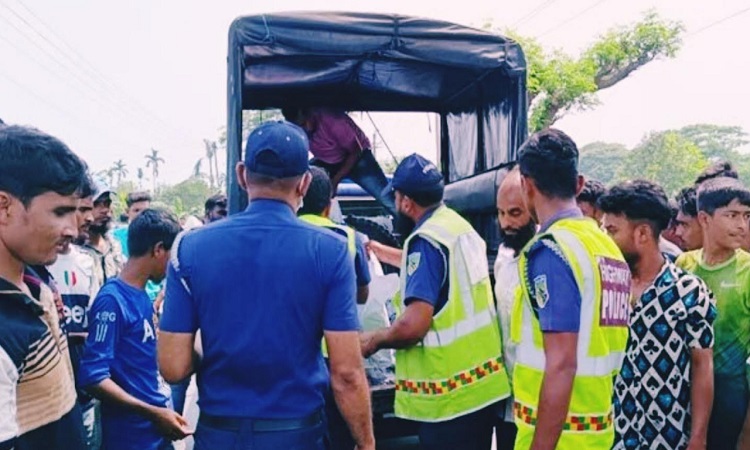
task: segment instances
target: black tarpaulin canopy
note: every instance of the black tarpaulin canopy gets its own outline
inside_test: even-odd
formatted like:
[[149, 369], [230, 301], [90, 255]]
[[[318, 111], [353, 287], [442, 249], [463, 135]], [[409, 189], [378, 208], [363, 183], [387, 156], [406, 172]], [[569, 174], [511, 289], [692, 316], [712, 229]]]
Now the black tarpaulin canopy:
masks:
[[260, 109], [279, 106], [283, 104], [340, 106], [348, 110], [393, 111], [434, 111], [457, 110], [500, 101], [507, 93], [497, 87], [507, 85], [509, 80], [525, 76], [525, 62], [520, 48], [515, 42], [500, 36], [447, 22], [395, 15], [352, 13], [298, 12], [242, 17], [233, 23], [230, 33], [230, 57], [242, 65], [242, 104], [245, 109]]
[[[342, 12], [291, 12], [240, 17], [233, 22], [229, 32], [228, 75], [228, 174], [234, 173], [234, 165], [241, 157], [241, 115], [243, 109], [319, 106], [339, 107], [352, 111], [421, 111], [438, 113], [441, 119], [440, 166], [448, 183], [470, 178], [506, 163], [515, 158], [515, 150], [526, 136], [526, 69], [524, 55], [519, 45], [510, 39], [487, 32], [443, 21], [398, 15]], [[231, 210], [239, 209], [241, 193], [232, 179], [229, 195]]]

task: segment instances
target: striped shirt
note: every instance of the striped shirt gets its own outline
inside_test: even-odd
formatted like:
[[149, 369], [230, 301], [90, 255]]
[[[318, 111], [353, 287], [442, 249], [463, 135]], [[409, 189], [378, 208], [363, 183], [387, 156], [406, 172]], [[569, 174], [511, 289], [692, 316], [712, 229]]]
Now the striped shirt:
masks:
[[0, 278], [0, 380], [0, 445], [19, 435], [22, 442], [26, 439], [38, 441], [40, 437], [33, 434], [39, 430], [54, 435], [46, 448], [58, 448], [55, 443], [67, 440], [75, 447], [80, 429], [70, 428], [70, 436], [64, 436], [68, 430], [59, 430], [49, 426], [67, 416], [75, 406], [76, 396], [67, 339], [60, 325], [60, 321], [51, 290], [39, 280], [27, 275], [24, 280], [32, 296], [28, 295], [8, 281]]

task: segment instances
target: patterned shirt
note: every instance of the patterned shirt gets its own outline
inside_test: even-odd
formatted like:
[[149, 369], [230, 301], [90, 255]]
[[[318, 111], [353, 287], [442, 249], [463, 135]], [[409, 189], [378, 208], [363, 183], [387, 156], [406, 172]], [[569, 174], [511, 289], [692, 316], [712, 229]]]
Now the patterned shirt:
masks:
[[630, 319], [630, 335], [623, 366], [615, 382], [616, 439], [614, 449], [685, 449], [689, 440], [691, 419], [690, 389], [691, 371], [691, 350], [712, 348], [714, 340], [713, 323], [716, 316], [716, 309], [713, 295], [702, 280], [667, 261], [651, 286], [645, 290], [634, 307]]
[[76, 397], [66, 336], [63, 332], [51, 290], [39, 280], [25, 275], [24, 281], [32, 297], [8, 281], [0, 278], [0, 383], [0, 449], [18, 435], [19, 448], [36, 448], [33, 443], [44, 442], [44, 448], [54, 449], [63, 448], [76, 449], [83, 448], [80, 411], [74, 409]]
[[119, 242], [108, 234], [102, 236], [107, 245], [107, 251], [103, 253], [96, 248], [88, 244], [80, 248], [94, 257], [96, 263], [94, 267], [94, 275], [96, 283], [100, 286], [103, 286], [105, 282], [114, 277], [118, 276], [124, 265], [125, 259]]

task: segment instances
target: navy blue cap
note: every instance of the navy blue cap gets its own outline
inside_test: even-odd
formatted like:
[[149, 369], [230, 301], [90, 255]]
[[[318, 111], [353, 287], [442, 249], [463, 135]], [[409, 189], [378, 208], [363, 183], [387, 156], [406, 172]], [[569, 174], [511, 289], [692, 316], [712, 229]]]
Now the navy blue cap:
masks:
[[443, 177], [436, 165], [425, 158], [417, 154], [412, 154], [403, 159], [396, 169], [392, 178], [386, 190], [394, 190], [406, 195], [439, 191], [444, 189]]
[[286, 121], [269, 121], [260, 125], [252, 131], [248, 138], [244, 163], [249, 172], [275, 178], [287, 178], [301, 175], [309, 170], [308, 156], [309, 144], [307, 136], [304, 130], [298, 126]]

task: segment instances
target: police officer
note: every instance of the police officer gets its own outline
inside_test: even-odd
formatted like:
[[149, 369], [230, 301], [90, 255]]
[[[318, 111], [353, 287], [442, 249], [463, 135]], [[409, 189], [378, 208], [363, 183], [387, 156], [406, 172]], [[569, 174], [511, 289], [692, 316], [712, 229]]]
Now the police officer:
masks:
[[532, 135], [519, 150], [519, 163], [523, 193], [532, 218], [541, 225], [539, 232], [521, 253], [519, 265], [523, 301], [516, 302], [511, 323], [511, 337], [517, 345], [513, 379], [516, 421], [518, 430], [515, 448], [544, 450], [561, 449], [611, 449], [614, 437], [613, 414], [613, 377], [620, 369], [628, 336], [630, 272], [618, 247], [594, 222], [585, 218], [576, 204], [576, 196], [583, 184], [583, 178], [578, 176], [578, 150], [572, 139], [560, 131], [549, 129]]
[[[368, 388], [359, 347], [354, 268], [348, 254], [346, 240], [329, 231], [301, 222], [295, 214], [309, 186], [308, 142], [303, 130], [288, 122], [266, 122], [255, 129], [248, 138], [244, 163], [237, 164], [237, 178], [251, 201], [246, 211], [188, 233], [175, 245], [169, 269], [165, 304], [158, 345], [160, 367], [166, 381], [179, 382], [197, 370], [201, 412], [195, 436], [195, 450], [247, 447], [260, 450], [286, 448], [324, 449], [325, 421], [323, 407], [329, 376], [320, 351], [321, 339], [325, 336], [329, 351], [332, 389], [359, 449], [374, 450], [374, 445]], [[196, 330], [201, 329], [203, 356], [198, 362], [192, 358]]]
[[324, 169], [312, 166], [310, 170], [312, 177], [310, 186], [303, 200], [303, 204], [298, 213], [301, 220], [311, 224], [321, 226], [341, 235], [347, 239], [347, 250], [355, 265], [355, 271], [357, 282], [357, 302], [361, 304], [365, 303], [368, 297], [369, 291], [368, 287], [371, 279], [366, 252], [364, 244], [354, 229], [345, 225], [340, 225], [333, 222], [329, 217], [331, 206], [332, 185], [329, 177]]
[[489, 277], [485, 243], [468, 222], [442, 203], [444, 186], [442, 176], [435, 165], [415, 153], [404, 159], [395, 172], [392, 182], [398, 213], [417, 223], [415, 230], [405, 241], [405, 252], [374, 243], [371, 247], [382, 261], [401, 267], [401, 291], [393, 303], [399, 315], [392, 327], [362, 334], [364, 356], [383, 348], [396, 348], [396, 387], [395, 414], [400, 417], [420, 422], [419, 438], [423, 449], [490, 449], [495, 404], [509, 395], [509, 385], [503, 363], [500, 334]]

